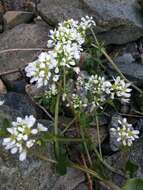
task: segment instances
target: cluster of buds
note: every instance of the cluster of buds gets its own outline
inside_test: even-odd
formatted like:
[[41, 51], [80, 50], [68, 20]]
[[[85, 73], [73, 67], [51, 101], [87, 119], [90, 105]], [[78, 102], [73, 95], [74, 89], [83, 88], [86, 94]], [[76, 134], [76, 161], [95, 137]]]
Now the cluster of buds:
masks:
[[19, 117], [18, 116], [16, 121], [12, 122], [12, 127], [7, 129], [9, 136], [3, 139], [3, 145], [4, 145], [6, 150], [10, 150], [11, 153], [14, 154], [18, 152], [19, 154], [19, 160], [22, 161], [26, 159], [28, 149], [29, 149], [34, 146], [37, 142], [37, 140], [36, 135], [40, 133], [41, 132], [46, 132], [48, 129], [40, 123], [36, 123], [36, 120], [34, 116], [30, 115], [31, 116], [25, 116], [25, 118], [24, 119]]
[[25, 69], [27, 77], [31, 78], [30, 83], [36, 82], [37, 86], [37, 87], [46, 86], [48, 83], [48, 86], [55, 84], [60, 78], [60, 77], [65, 69], [73, 69], [74, 72], [79, 72], [79, 69], [76, 64], [79, 59], [80, 59], [80, 55], [82, 50], [82, 46], [85, 41], [86, 34], [85, 36], [85, 34], [87, 29], [94, 25], [95, 25], [95, 23], [91, 17], [86, 16], [85, 18], [81, 18], [81, 21], [75, 21], [72, 19], [65, 21], [64, 22], [59, 24], [57, 29], [53, 30], [50, 30], [50, 40], [48, 40], [48, 47], [52, 47], [52, 51], [46, 52], [41, 53], [37, 60], [29, 64]]
[[133, 125], [128, 123], [126, 118], [122, 118], [124, 119], [118, 120], [118, 127], [116, 128], [112, 128], [110, 129], [112, 133], [116, 136], [117, 136], [117, 141], [122, 143], [123, 146], [131, 146], [134, 140], [139, 138], [139, 132], [138, 130], [134, 130], [133, 126], [131, 126]]

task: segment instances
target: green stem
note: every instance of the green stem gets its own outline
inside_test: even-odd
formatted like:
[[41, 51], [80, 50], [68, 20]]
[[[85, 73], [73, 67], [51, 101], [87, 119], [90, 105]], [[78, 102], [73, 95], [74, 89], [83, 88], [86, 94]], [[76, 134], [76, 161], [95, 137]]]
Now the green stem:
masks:
[[66, 71], [64, 66], [63, 78], [63, 82], [64, 94], [66, 90]]
[[97, 134], [98, 141], [99, 149], [99, 153], [102, 160], [102, 153], [101, 144], [100, 133], [99, 126], [99, 122], [97, 114], [95, 116], [96, 120]]
[[[84, 132], [83, 123], [81, 124], [80, 122], [80, 130], [81, 136], [83, 140], [83, 143], [87, 156], [90, 166], [92, 166], [92, 160], [90, 156], [90, 155], [86, 141]], [[80, 120], [80, 113], [79, 115], [79, 122]]]
[[58, 136], [57, 141], [66, 142], [82, 142], [83, 140], [84, 139], [78, 138], [69, 138], [63, 137], [59, 137]]
[[[59, 136], [58, 135], [58, 120], [59, 112], [59, 108], [60, 94], [59, 95], [58, 93], [57, 98], [55, 109], [55, 116], [54, 127], [55, 137]], [[55, 148], [56, 156], [59, 157], [59, 144], [56, 138], [55, 139]]]

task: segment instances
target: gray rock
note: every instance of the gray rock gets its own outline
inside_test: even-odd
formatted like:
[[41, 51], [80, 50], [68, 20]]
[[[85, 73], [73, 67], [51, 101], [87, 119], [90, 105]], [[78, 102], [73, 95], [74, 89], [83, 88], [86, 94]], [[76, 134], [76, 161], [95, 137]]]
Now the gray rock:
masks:
[[[49, 32], [49, 28], [44, 24], [21, 24], [10, 30], [1, 34], [0, 39], [0, 51], [6, 49], [18, 49], [23, 48], [21, 49], [34, 48], [45, 48], [47, 43], [47, 40]], [[39, 54], [39, 51], [28, 51], [24, 50], [26, 51], [16, 51], [4, 53], [0, 54], [0, 71], [3, 72], [8, 71], [12, 69], [16, 69], [24, 67], [26, 64], [36, 59], [36, 58]], [[14, 80], [20, 77], [20, 73], [14, 73], [16, 74], [7, 75], [7, 79], [10, 80]]]
[[29, 23], [31, 20], [32, 22], [32, 20], [34, 16], [34, 14], [30, 12], [20, 11], [7, 11], [4, 15], [5, 23], [5, 27], [6, 29], [10, 29], [20, 24], [27, 23]]
[[56, 23], [64, 20], [70, 18], [78, 19], [82, 17], [82, 16], [89, 15], [93, 16], [96, 21], [97, 24], [96, 31], [98, 33], [98, 37], [102, 40], [106, 42], [106, 44], [120, 44], [127, 43], [127, 42], [135, 40], [143, 36], [143, 19], [141, 15], [141, 8], [137, 2], [137, 0], [81, 0], [74, 0], [70, 1], [64, 0], [41, 0], [41, 2], [38, 7], [39, 7], [40, 11], [45, 14], [46, 17], [50, 20], [51, 20]]
[[137, 84], [142, 84], [143, 82], [143, 64], [140, 63], [136, 61], [131, 53], [123, 53], [123, 54], [119, 56], [114, 60], [117, 65], [123, 74], [127, 76], [128, 78], [134, 82], [139, 83]]
[[53, 190], [74, 190], [79, 184], [83, 182], [85, 178], [84, 173], [83, 175], [80, 171], [76, 171], [75, 169], [68, 169], [67, 175], [59, 177], [60, 178], [56, 181], [55, 185], [50, 189]]
[[25, 90], [25, 86], [27, 85], [26, 81], [22, 79], [23, 80], [10, 81], [12, 80], [6, 80], [5, 77], [2, 77], [3, 80], [9, 92], [10, 91], [24, 94], [26, 93]]
[[[97, 146], [99, 143], [97, 128], [95, 127], [91, 127], [87, 129], [88, 136], [90, 137], [91, 141], [94, 145], [95, 146]], [[107, 135], [108, 137], [107, 126], [100, 126], [99, 130], [100, 132], [100, 136], [99, 134], [100, 138], [100, 143], [104, 143], [102, 142], [106, 139]]]
[[37, 1], [38, 4], [39, 0], [29, 0], [31, 1], [27, 0], [5, 0], [3, 1], [7, 11], [16, 11], [27, 10], [29, 7], [29, 3], [32, 2], [33, 2], [33, 3]]
[[[8, 106], [11, 109], [15, 110], [21, 114], [22, 116], [23, 114], [23, 118], [25, 115], [32, 115], [36, 116], [36, 113], [35, 108], [32, 104], [28, 98], [29, 97], [24, 96], [24, 95], [12, 92], [8, 93], [4, 95], [0, 95], [0, 99], [1, 99], [5, 101], [4, 106]], [[2, 110], [3, 105], [1, 108]]]
[[83, 183], [81, 184], [76, 188], [73, 190], [88, 190], [88, 186], [85, 184]]
[[[139, 141], [134, 142], [133, 146], [127, 152], [127, 149], [120, 152], [116, 153], [111, 156], [108, 157], [106, 161], [113, 167], [117, 170], [115, 171], [123, 171], [124, 175], [126, 172], [125, 168], [128, 161], [131, 161], [129, 162], [133, 163], [139, 167], [135, 173], [132, 173], [132, 177], [136, 177], [143, 178], [143, 156], [142, 158], [143, 151], [142, 146], [143, 148], [143, 143], [142, 139], [137, 140]], [[108, 170], [108, 174], [111, 177], [114, 182], [120, 186], [125, 182], [125, 178], [117, 174], [111, 174]]]
[[[4, 160], [0, 160], [0, 189], [3, 190], [34, 190], [32, 189], [39, 190], [73, 190], [73, 187], [70, 185], [73, 184], [75, 188], [81, 181], [84, 181], [84, 177], [81, 172], [79, 172], [73, 169], [69, 169], [66, 175], [61, 178], [60, 176], [56, 175], [53, 168], [51, 164], [47, 163], [46, 162], [31, 158], [30, 158], [24, 163], [20, 163], [15, 161], [15, 159], [11, 160], [8, 162]], [[57, 182], [57, 180], [60, 184], [60, 185], [56, 187], [54, 187]], [[67, 181], [62, 181], [63, 178], [67, 179], [65, 180]], [[69, 182], [68, 180], [69, 177]]]

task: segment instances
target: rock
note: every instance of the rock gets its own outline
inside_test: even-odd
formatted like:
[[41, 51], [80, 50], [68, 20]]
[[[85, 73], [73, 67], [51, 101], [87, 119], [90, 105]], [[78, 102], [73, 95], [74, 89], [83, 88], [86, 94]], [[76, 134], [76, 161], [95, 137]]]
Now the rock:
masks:
[[[125, 76], [132, 82], [133, 82], [137, 85], [142, 86], [143, 82], [143, 47], [143, 43], [142, 39], [136, 42], [129, 43], [125, 45], [119, 46], [111, 46], [111, 49], [109, 50], [111, 58], [112, 58], [114, 62]], [[112, 76], [114, 71], [114, 70], [110, 63], [108, 64], [110, 68], [109, 71]]]
[[[97, 128], [96, 127], [92, 128], [94, 127], [90, 128], [88, 128], [87, 131], [90, 138], [93, 144], [96, 146], [99, 144], [98, 137]], [[108, 134], [107, 130], [107, 126], [100, 126], [99, 130], [100, 132], [100, 142], [102, 143], [106, 138]]]
[[[11, 93], [7, 93], [6, 95], [0, 95], [0, 99], [4, 100], [4, 102], [5, 100], [4, 105], [10, 107], [8, 108], [18, 111], [22, 116], [23, 114], [23, 118], [26, 115], [32, 115], [36, 116], [36, 112], [35, 108], [30, 101], [26, 96], [27, 95], [17, 94], [19, 93], [9, 92]], [[1, 110], [2, 108], [4, 106], [1, 106]]]
[[143, 64], [140, 63], [136, 61], [131, 53], [123, 53], [122, 55], [117, 57], [115, 60], [115, 62], [123, 74], [127, 76], [128, 78], [134, 82], [136, 82], [139, 86], [139, 84], [143, 84]]
[[77, 169], [77, 171], [74, 169], [68, 169], [68, 171], [67, 175], [59, 177], [59, 178], [56, 182], [52, 189], [53, 190], [73, 190], [81, 183], [85, 180], [85, 178], [84, 174], [83, 174], [79, 171]]
[[[3, 72], [8, 71], [14, 69], [23, 68], [27, 63], [31, 62], [36, 59], [36, 58], [39, 54], [39, 51], [37, 51], [25, 50], [28, 48], [42, 48], [46, 47], [48, 35], [49, 33], [49, 28], [44, 24], [21, 24], [10, 30], [1, 34], [0, 39], [0, 51], [6, 49], [19, 49], [24, 47], [25, 51], [16, 51], [4, 53], [0, 54], [0, 71]], [[15, 80], [19, 78], [20, 77], [20, 73], [15, 73], [6, 76], [8, 80]]]
[[29, 9], [29, 3], [32, 2], [33, 2], [33, 3], [37, 1], [37, 4], [39, 0], [34, 1], [36, 0], [2, 0], [4, 3], [3, 2], [5, 10], [8, 11], [18, 11], [25, 10]]
[[20, 24], [26, 23], [30, 23], [28, 22], [32, 21], [33, 17], [34, 17], [33, 13], [29, 12], [21, 11], [7, 11], [4, 15], [5, 23], [5, 27], [6, 29], [10, 29]]
[[133, 106], [134, 104], [134, 109], [132, 110], [139, 110], [141, 113], [143, 110], [143, 94], [138, 94], [136, 93], [134, 97], [134, 102]]
[[64, 0], [41, 0], [40, 4], [38, 6], [40, 11], [50, 20], [51, 20], [56, 23], [71, 18], [78, 19], [86, 15], [93, 16], [97, 24], [96, 31], [98, 34], [99, 39], [105, 41], [106, 44], [121, 44], [126, 43], [130, 41], [133, 41], [143, 36], [143, 18], [141, 12], [141, 8], [137, 1], [138, 0], [99, 0], [74, 0], [70, 1]]
[[8, 106], [4, 105], [0, 106], [0, 126], [1, 128], [3, 123], [1, 122], [5, 119], [8, 119], [9, 121], [16, 120], [17, 117], [24, 117], [22, 113], [17, 111], [17, 110], [14, 109]]
[[0, 80], [0, 94], [4, 94], [8, 92], [7, 91], [6, 87], [1, 79]]
[[[34, 189], [37, 190], [74, 190], [73, 185], [75, 188], [80, 182], [84, 180], [84, 177], [81, 172], [77, 172], [79, 171], [73, 169], [69, 169], [66, 175], [62, 177], [60, 177], [54, 173], [54, 171], [52, 165], [43, 161], [36, 159], [29, 158], [26, 162], [22, 163], [20, 163], [14, 159], [9, 161], [10, 162], [1, 159], [0, 164], [0, 186], [1, 190], [6, 190], [10, 189], [11, 190], [25, 190], [23, 189], [30, 190]], [[60, 184], [60, 186], [55, 187], [55, 184], [57, 184], [57, 180]], [[63, 177], [66, 181], [62, 181]], [[68, 186], [72, 183], [73, 186]]]
[[6, 79], [4, 75], [2, 78], [2, 79], [7, 87], [8, 91], [17, 92], [18, 93], [25, 94], [26, 92], [25, 91], [25, 87], [27, 84], [27, 83], [24, 79], [20, 79], [15, 81], [7, 80], [7, 76]]
[[73, 190], [88, 190], [88, 186], [85, 184], [83, 183], [81, 184], [76, 188]]
[[[136, 177], [143, 178], [143, 158], [142, 156], [143, 152], [143, 148], [142, 150], [143, 144], [142, 139], [139, 139], [139, 140], [135, 142], [129, 151], [127, 151], [123, 150], [123, 151], [116, 153], [111, 156], [108, 157], [106, 161], [113, 167], [117, 170], [115, 171], [123, 171], [124, 175], [126, 170], [125, 169], [127, 162], [129, 162], [134, 164], [139, 167], [138, 168], [134, 173], [132, 171], [132, 177]], [[111, 175], [110, 176], [114, 182], [120, 186], [125, 182], [125, 178], [120, 176], [121, 175], [108, 173], [110, 172], [108, 171], [107, 175]]]

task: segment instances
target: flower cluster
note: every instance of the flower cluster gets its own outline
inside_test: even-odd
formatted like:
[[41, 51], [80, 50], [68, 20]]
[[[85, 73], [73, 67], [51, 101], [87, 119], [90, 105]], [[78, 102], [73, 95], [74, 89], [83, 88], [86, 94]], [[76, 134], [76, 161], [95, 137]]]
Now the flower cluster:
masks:
[[90, 111], [91, 112], [98, 109], [98, 108], [103, 109], [103, 105], [110, 100], [112, 100], [112, 101], [116, 98], [120, 99], [121, 102], [128, 102], [129, 100], [131, 89], [129, 88], [130, 84], [125, 82], [125, 81], [120, 79], [120, 77], [117, 77], [113, 82], [109, 82], [111, 81], [105, 79], [105, 77], [96, 75], [91, 75], [90, 77], [86, 77], [81, 75], [81, 76], [78, 77], [77, 80], [73, 95], [71, 97], [69, 91], [70, 101], [74, 108], [87, 108], [86, 110]]
[[103, 76], [102, 77], [97, 75], [92, 75], [85, 84], [85, 88], [87, 91], [89, 95], [90, 93], [90, 97], [92, 97], [92, 103], [91, 101], [92, 107], [98, 107], [102, 108], [102, 104], [105, 102], [107, 97], [110, 93], [110, 89], [112, 85], [108, 80], [107, 82]]
[[38, 133], [43, 131], [44, 132], [49, 130], [40, 123], [39, 124], [38, 122], [36, 126], [36, 119], [35, 120], [34, 116], [31, 115], [29, 116], [25, 116], [25, 118], [23, 119], [19, 117], [18, 116], [16, 122], [12, 122], [12, 126], [11, 128], [7, 128], [8, 134], [9, 132], [9, 137], [3, 139], [3, 145], [4, 145], [6, 150], [10, 150], [11, 153], [14, 154], [18, 152], [19, 154], [19, 160], [22, 161], [26, 159], [27, 154], [27, 150], [34, 146], [34, 145], [37, 141], [36, 140], [36, 136]]
[[59, 77], [59, 71], [57, 66], [57, 62], [52, 52], [47, 52], [49, 53], [43, 52], [39, 55], [39, 56], [37, 60], [29, 64], [25, 69], [27, 77], [29, 77], [31, 78], [30, 82], [32, 83], [35, 82], [37, 83], [37, 87], [46, 86], [50, 80], [52, 75], [52, 79], [54, 82], [58, 81]]
[[52, 47], [52, 51], [46, 52], [41, 53], [37, 60], [29, 64], [25, 69], [27, 77], [31, 78], [30, 83], [36, 82], [38, 88], [39, 87], [44, 86], [48, 84], [49, 85], [50, 85], [58, 81], [65, 69], [62, 68], [70, 69], [74, 69], [72, 70], [79, 73], [79, 69], [76, 65], [77, 60], [79, 60], [82, 49], [82, 45], [85, 41], [85, 37], [86, 30], [92, 26], [93, 25], [95, 25], [95, 23], [91, 17], [86, 16], [86, 17], [81, 19], [81, 22], [71, 19], [59, 24], [57, 29], [53, 30], [50, 31], [50, 39], [48, 42], [48, 47]]
[[137, 130], [133, 130], [135, 129], [131, 126], [133, 125], [128, 123], [126, 118], [121, 119], [123, 120], [118, 120], [118, 122], [119, 126], [117, 128], [113, 128], [109, 129], [117, 136], [117, 141], [122, 143], [125, 146], [131, 146], [134, 140], [139, 138], [139, 131]]
[[130, 99], [132, 89], [130, 88], [129, 88], [131, 84], [129, 83], [127, 83], [118, 76], [115, 80], [114, 78], [114, 84], [112, 86], [112, 90], [111, 88], [112, 93], [111, 94], [113, 99], [115, 96], [116, 96], [121, 99], [121, 102], [126, 103], [128, 103]]
[[71, 102], [75, 110], [76, 110], [79, 109], [77, 110], [82, 109], [87, 107], [87, 99], [83, 98], [82, 97], [78, 95], [73, 93], [71, 97], [72, 102], [71, 100]]

